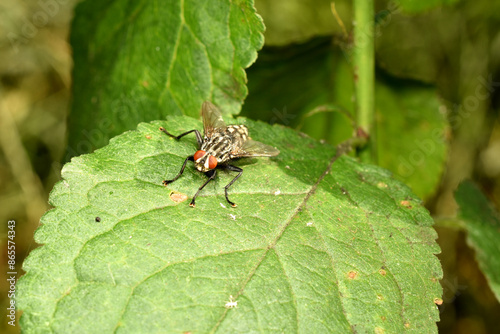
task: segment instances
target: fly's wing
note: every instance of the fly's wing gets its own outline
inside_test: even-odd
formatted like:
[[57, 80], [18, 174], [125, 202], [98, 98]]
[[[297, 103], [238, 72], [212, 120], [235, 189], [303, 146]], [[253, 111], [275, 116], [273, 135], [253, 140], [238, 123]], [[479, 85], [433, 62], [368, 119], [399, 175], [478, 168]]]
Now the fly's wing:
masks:
[[210, 102], [209, 101], [205, 101], [202, 106], [202, 116], [204, 128], [204, 135], [209, 138], [211, 137], [214, 132], [218, 132], [223, 131], [226, 127], [226, 125], [222, 118], [221, 114], [217, 107]]
[[247, 157], [255, 157], [259, 156], [268, 157], [277, 156], [280, 152], [279, 150], [271, 146], [264, 144], [260, 142], [249, 139], [249, 140], [245, 141], [241, 147], [236, 152], [232, 152], [232, 158]]

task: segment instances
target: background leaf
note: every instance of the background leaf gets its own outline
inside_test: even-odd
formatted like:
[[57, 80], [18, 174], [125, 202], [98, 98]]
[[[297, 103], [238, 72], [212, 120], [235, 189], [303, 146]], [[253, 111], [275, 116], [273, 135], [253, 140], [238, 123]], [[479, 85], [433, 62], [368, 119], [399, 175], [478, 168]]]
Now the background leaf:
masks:
[[376, 119], [377, 142], [377, 164], [394, 172], [396, 178], [411, 186], [412, 190], [421, 198], [427, 199], [436, 191], [440, 181], [447, 155], [447, 143], [444, 138], [448, 127], [445, 115], [440, 112], [440, 103], [434, 87], [409, 80], [396, 80], [390, 77], [379, 75], [376, 87]]
[[[275, 158], [245, 159], [235, 163], [244, 169], [243, 175], [230, 190], [230, 198], [239, 205], [231, 209], [224, 199], [223, 188], [235, 175], [221, 171], [217, 180], [204, 189], [194, 210], [185, 202], [172, 201], [171, 191], [191, 196], [206, 178], [189, 165], [181, 178], [167, 187], [161, 185], [162, 180], [176, 175], [186, 156], [195, 150], [195, 138], [190, 137], [177, 141], [162, 134], [157, 127], [163, 126], [175, 133], [202, 127], [200, 121], [187, 117], [171, 117], [166, 121], [140, 124], [137, 131], [130, 131], [111, 140], [109, 145], [91, 154], [75, 158], [62, 169], [63, 180], [56, 185], [49, 200], [55, 208], [45, 214], [35, 236], [36, 241], [45, 245], [31, 252], [24, 264], [27, 273], [18, 282], [18, 305], [23, 311], [21, 324], [26, 333], [49, 330], [63, 332], [163, 332], [167, 331], [268, 332], [284, 331], [341, 332], [401, 332], [409, 328], [419, 332], [435, 332], [438, 311], [434, 303], [441, 299], [441, 267], [435, 255], [438, 251], [431, 216], [405, 185], [391, 178], [390, 173], [378, 167], [362, 164], [346, 156], [337, 157], [334, 149], [284, 127], [267, 125], [241, 118], [236, 122], [247, 124], [253, 139], [277, 146], [282, 152]], [[232, 294], [239, 308], [224, 308]]]
[[[255, 4], [259, 13], [263, 17], [266, 24], [265, 39], [266, 46], [281, 46], [293, 43], [301, 43], [315, 37], [340, 33], [341, 30], [334, 17], [331, 10], [331, 1], [327, 0], [297, 0], [277, 1], [255, 0]], [[345, 22], [349, 27], [350, 23], [352, 1], [344, 0], [336, 0], [335, 7], [340, 16]]]
[[481, 191], [470, 181], [466, 181], [461, 183], [456, 192], [456, 199], [457, 203], [460, 207], [459, 216], [465, 223], [465, 227], [468, 233], [467, 236], [468, 244], [475, 250], [477, 260], [496, 298], [500, 301], [500, 221], [499, 216], [491, 204]]
[[397, 2], [405, 12], [412, 13], [416, 13], [431, 9], [435, 7], [446, 5], [451, 5], [458, 1], [456, 0], [404, 0], [400, 0]]
[[321, 106], [329, 105], [350, 114], [354, 113], [353, 93], [354, 87], [351, 70], [343, 55], [338, 48], [331, 47], [331, 37], [321, 37], [302, 44], [285, 47], [274, 47], [264, 48], [259, 54], [259, 60], [248, 70], [249, 84], [249, 95], [245, 102], [241, 114], [249, 117], [294, 127], [302, 126], [300, 130], [307, 133], [314, 138], [327, 140], [332, 144], [337, 144], [352, 137], [354, 128], [348, 120], [332, 113], [319, 113], [314, 116], [305, 118], [307, 113]]
[[[249, 84], [249, 95], [242, 109], [242, 115], [294, 127], [300, 126], [300, 130], [317, 139], [325, 139], [333, 144], [338, 144], [352, 137], [354, 129], [353, 122], [355, 106], [354, 91], [354, 81], [348, 52], [332, 45], [331, 37], [320, 37], [306, 43], [285, 47], [267, 47], [262, 50], [256, 63], [248, 70]], [[376, 87], [376, 117], [375, 124], [377, 139], [376, 163], [392, 171], [397, 178], [409, 185], [420, 198], [427, 199], [436, 191], [446, 161], [447, 145], [445, 134], [449, 128], [435, 87], [415, 81], [402, 79], [391, 76], [379, 70], [377, 74]], [[321, 107], [333, 112], [318, 113], [313, 116], [305, 118], [311, 111]]]
[[70, 156], [89, 152], [106, 144], [111, 137], [134, 128], [140, 122], [163, 118], [169, 114], [182, 114], [199, 117], [199, 107], [204, 100], [213, 100], [227, 113], [234, 114], [239, 112], [243, 100], [247, 94], [245, 68], [256, 60], [256, 51], [262, 47], [264, 26], [260, 17], [256, 13], [251, 0], [220, 1], [215, 6], [208, 1], [181, 0], [158, 3], [144, 0], [131, 2], [108, 0], [97, 3], [83, 1], [76, 9], [71, 38], [74, 54], [74, 71], [73, 104], [69, 122], [69, 135], [68, 152]]

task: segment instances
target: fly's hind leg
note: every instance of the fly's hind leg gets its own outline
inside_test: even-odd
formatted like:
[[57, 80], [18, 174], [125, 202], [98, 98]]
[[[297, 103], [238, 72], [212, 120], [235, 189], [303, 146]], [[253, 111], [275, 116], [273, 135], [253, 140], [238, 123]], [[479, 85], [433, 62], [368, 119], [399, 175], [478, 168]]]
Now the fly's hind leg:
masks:
[[233, 207], [237, 207], [237, 205], [233, 202], [228, 199], [228, 188], [242, 175], [243, 171], [241, 168], [235, 166], [229, 165], [227, 165], [226, 168], [227, 169], [231, 171], [239, 172], [239, 173], [230, 183], [225, 186], [225, 197], [228, 203]]

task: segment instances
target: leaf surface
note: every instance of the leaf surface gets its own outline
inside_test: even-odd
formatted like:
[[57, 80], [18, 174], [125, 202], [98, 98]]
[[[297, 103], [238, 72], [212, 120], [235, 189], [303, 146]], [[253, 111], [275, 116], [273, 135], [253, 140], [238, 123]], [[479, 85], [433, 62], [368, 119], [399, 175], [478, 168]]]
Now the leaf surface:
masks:
[[134, 129], [139, 122], [165, 118], [166, 115], [181, 114], [199, 117], [201, 103], [206, 100], [214, 100], [228, 115], [239, 112], [243, 100], [247, 93], [245, 68], [254, 62], [263, 43], [264, 26], [253, 5], [253, 0], [218, 1], [216, 6], [206, 0], [179, 0], [163, 2], [142, 0], [138, 1], [107, 0], [98, 2], [82, 2], [77, 6], [71, 36], [74, 58], [74, 71], [73, 104], [69, 122], [69, 143], [68, 153], [72, 156], [90, 152], [105, 145], [110, 138], [127, 130]]
[[[162, 126], [174, 133], [203, 128], [199, 120], [176, 116], [164, 121], [140, 124], [137, 130], [127, 132], [111, 140], [109, 145], [90, 154], [74, 158], [62, 169], [63, 180], [51, 191], [50, 202], [55, 208], [44, 215], [34, 240], [44, 245], [31, 253], [23, 265], [27, 273], [18, 283], [18, 305], [23, 311], [21, 322], [24, 332], [98, 332], [102, 333], [173, 332], [258, 332], [262, 333], [287, 332], [375, 332], [398, 333], [407, 330], [434, 334], [439, 313], [433, 301], [441, 297], [441, 267], [435, 255], [439, 250], [429, 214], [410, 190], [382, 168], [359, 163], [347, 156], [337, 156], [334, 148], [286, 128], [238, 118], [236, 122], [247, 124], [253, 139], [275, 146], [282, 152], [277, 157], [244, 159], [235, 162], [245, 173], [229, 190], [230, 199], [239, 205], [232, 209], [224, 199], [224, 186], [236, 175], [220, 171], [218, 177], [203, 190], [193, 209], [182, 194], [190, 198], [206, 178], [189, 164], [181, 178], [164, 188], [162, 181], [176, 175], [186, 157], [196, 150], [194, 135], [176, 141], [157, 130]], [[226, 303], [237, 302], [237, 308], [227, 308]]]
[[475, 250], [477, 260], [482, 271], [485, 275], [490, 286], [498, 301], [500, 301], [500, 220], [499, 215], [492, 205], [480, 190], [471, 181], [467, 181], [460, 184], [456, 192], [455, 196], [457, 203], [460, 207], [459, 217], [465, 222], [465, 226], [468, 233], [467, 238], [468, 244]]

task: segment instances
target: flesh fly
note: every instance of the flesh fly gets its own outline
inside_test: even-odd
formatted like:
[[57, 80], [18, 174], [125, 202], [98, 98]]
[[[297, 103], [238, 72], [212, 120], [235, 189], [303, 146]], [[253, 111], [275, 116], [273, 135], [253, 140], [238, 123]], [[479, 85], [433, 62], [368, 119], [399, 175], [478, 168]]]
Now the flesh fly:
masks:
[[241, 168], [229, 164], [230, 160], [246, 157], [271, 157], [279, 154], [279, 150], [273, 147], [251, 139], [248, 134], [248, 128], [244, 125], [226, 125], [219, 110], [210, 101], [205, 101], [202, 106], [202, 115], [204, 131], [204, 137], [196, 129], [174, 136], [161, 126], [160, 130], [169, 136], [177, 140], [190, 133], [195, 132], [198, 145], [198, 150], [192, 155], [186, 158], [179, 172], [173, 179], [163, 181], [163, 185], [167, 185], [178, 179], [183, 173], [188, 161], [193, 161], [196, 169], [201, 172], [205, 173], [208, 179], [198, 190], [190, 203], [190, 207], [194, 207], [196, 198], [204, 187], [212, 180], [216, 178], [216, 168], [223, 168], [230, 171], [238, 172], [235, 178], [225, 186], [225, 197], [227, 201], [232, 207], [236, 207], [235, 203], [229, 200], [228, 195], [228, 188], [242, 175], [243, 171]]

